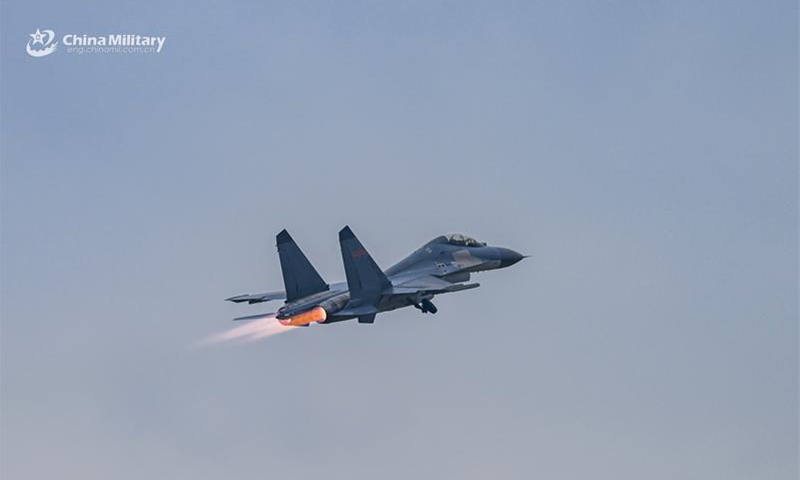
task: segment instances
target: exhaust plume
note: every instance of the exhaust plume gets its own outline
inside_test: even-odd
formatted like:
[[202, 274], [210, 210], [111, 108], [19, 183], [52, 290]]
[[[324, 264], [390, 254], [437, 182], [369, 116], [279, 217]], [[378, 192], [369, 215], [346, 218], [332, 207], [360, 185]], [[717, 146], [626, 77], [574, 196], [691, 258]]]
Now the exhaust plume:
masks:
[[214, 345], [231, 342], [248, 342], [258, 340], [296, 329], [298, 327], [282, 325], [273, 314], [246, 323], [207, 337], [199, 341], [198, 345], [203, 346]]

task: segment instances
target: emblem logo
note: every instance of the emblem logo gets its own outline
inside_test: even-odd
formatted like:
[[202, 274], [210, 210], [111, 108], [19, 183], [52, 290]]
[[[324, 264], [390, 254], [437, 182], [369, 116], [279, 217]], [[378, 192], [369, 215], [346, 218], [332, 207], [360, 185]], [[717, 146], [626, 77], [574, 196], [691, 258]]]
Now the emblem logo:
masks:
[[[59, 42], [52, 43], [55, 37], [54, 31], [48, 30], [41, 31], [37, 28], [35, 33], [30, 34], [31, 38], [27, 43], [26, 50], [29, 55], [35, 57], [42, 57], [53, 53], [56, 49]], [[34, 48], [38, 44], [42, 44], [41, 48]]]

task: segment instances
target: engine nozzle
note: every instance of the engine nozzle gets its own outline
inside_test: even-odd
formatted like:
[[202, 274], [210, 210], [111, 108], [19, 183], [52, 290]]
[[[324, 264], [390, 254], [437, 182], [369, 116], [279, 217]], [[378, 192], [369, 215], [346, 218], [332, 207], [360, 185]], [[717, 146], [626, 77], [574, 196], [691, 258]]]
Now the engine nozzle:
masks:
[[312, 309], [284, 319], [279, 319], [279, 321], [282, 325], [291, 326], [306, 326], [315, 322], [324, 323], [327, 318], [327, 313], [325, 309], [319, 306]]

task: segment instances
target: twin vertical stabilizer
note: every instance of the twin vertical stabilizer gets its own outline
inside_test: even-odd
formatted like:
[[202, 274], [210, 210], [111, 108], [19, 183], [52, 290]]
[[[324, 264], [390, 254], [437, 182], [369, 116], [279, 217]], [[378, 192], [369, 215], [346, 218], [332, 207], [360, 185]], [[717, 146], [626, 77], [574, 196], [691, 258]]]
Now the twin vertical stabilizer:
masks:
[[340, 243], [347, 282], [351, 297], [354, 301], [369, 302], [377, 302], [384, 290], [392, 285], [390, 281], [355, 236], [350, 228], [347, 226], [339, 232]]
[[[389, 280], [348, 226], [338, 232], [350, 298], [349, 310], [363, 323], [372, 323], [383, 292], [392, 285]], [[286, 293], [286, 301], [291, 302], [318, 293], [329, 290], [329, 286], [314, 268], [286, 230], [282, 230], [277, 236], [277, 244]]]
[[284, 229], [277, 236], [276, 240], [286, 293], [286, 301], [289, 302], [317, 293], [329, 290], [329, 287], [312, 265], [286, 230]]

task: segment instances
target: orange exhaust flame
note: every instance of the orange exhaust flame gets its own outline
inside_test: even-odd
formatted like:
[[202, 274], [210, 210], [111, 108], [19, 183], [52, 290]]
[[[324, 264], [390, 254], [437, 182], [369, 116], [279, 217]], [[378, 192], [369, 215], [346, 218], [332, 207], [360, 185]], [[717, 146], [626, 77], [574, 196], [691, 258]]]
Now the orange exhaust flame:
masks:
[[265, 318], [254, 320], [220, 333], [206, 337], [198, 342], [198, 345], [205, 346], [237, 341], [244, 342], [257, 340], [294, 330], [296, 327], [279, 323], [273, 315]]
[[288, 318], [279, 320], [280, 323], [285, 326], [304, 326], [315, 322], [324, 323], [327, 318], [327, 312], [321, 307], [315, 307], [313, 309]]

